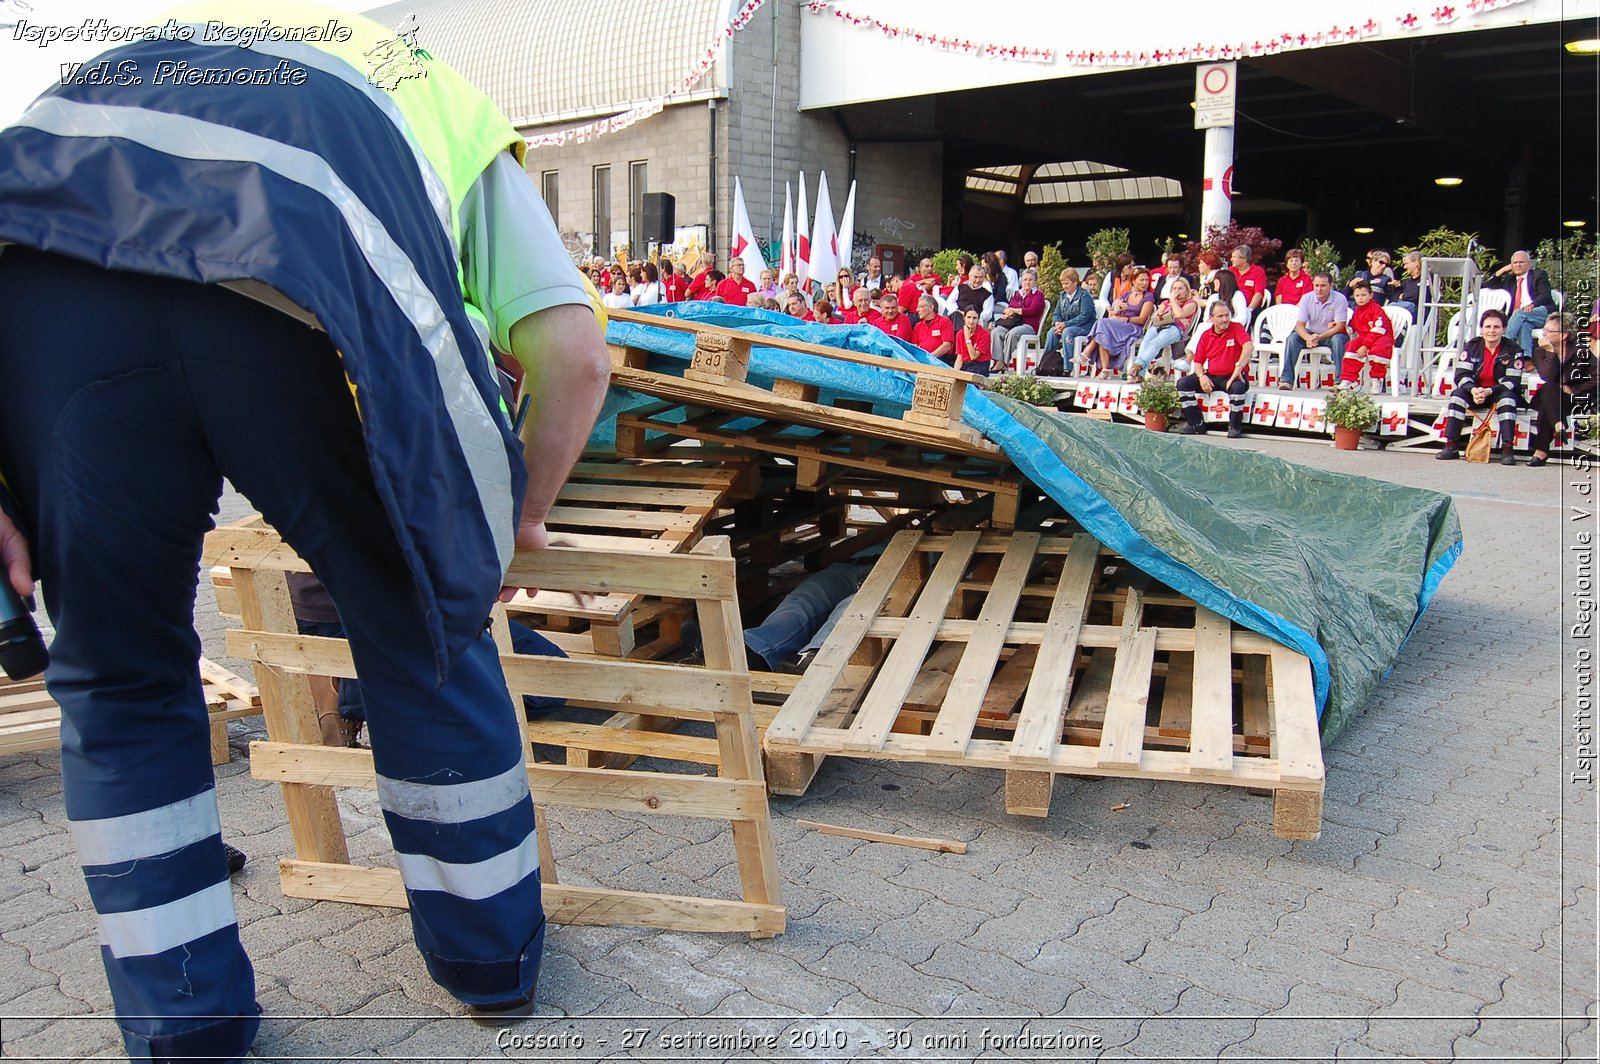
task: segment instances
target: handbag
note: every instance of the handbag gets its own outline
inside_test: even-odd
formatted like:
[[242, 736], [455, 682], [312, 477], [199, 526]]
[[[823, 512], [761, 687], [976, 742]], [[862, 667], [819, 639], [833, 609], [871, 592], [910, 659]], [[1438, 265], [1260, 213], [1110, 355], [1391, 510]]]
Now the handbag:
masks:
[[1493, 426], [1491, 418], [1485, 418], [1474, 429], [1463, 454], [1466, 461], [1482, 464], [1491, 462]]

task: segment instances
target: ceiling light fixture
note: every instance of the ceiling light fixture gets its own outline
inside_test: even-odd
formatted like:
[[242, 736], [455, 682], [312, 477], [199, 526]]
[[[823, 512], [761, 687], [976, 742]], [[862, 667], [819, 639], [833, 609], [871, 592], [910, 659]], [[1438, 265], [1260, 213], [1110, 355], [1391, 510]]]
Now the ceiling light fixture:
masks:
[[1434, 179], [1434, 183], [1438, 186], [1445, 187], [1455, 187], [1463, 184], [1463, 178], [1455, 176], [1442, 176]]
[[1567, 220], [1562, 223], [1564, 227], [1573, 228], [1582, 228], [1587, 224], [1585, 220]]
[[1600, 55], [1600, 39], [1580, 39], [1566, 42], [1565, 48], [1570, 54], [1588, 56]]
[[1353, 230], [1356, 234], [1367, 235], [1374, 232], [1374, 228], [1369, 226], [1356, 226]]

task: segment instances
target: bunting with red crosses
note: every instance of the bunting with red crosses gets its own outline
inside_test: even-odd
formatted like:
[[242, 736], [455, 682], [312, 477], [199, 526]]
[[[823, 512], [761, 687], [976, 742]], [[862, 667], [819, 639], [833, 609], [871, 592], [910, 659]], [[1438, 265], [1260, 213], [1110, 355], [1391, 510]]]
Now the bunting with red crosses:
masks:
[[526, 138], [528, 148], [556, 147], [571, 143], [585, 143], [606, 134], [616, 132], [663, 111], [667, 105], [688, 94], [715, 65], [732, 36], [747, 25], [756, 12], [764, 5], [765, 0], [746, 0], [727, 25], [723, 27], [699, 57], [694, 67], [682, 81], [662, 96], [642, 102], [617, 115], [569, 128]]
[[886, 37], [977, 58], [1050, 64], [1060, 60], [1071, 66], [1112, 68], [1237, 59], [1279, 54], [1282, 50], [1344, 44], [1380, 36], [1387, 27], [1402, 33], [1427, 27], [1447, 25], [1465, 17], [1483, 14], [1529, 0], [1440, 0], [1433, 9], [1409, 10], [1390, 19], [1372, 17], [1347, 23], [1341, 22], [1312, 33], [1298, 32], [1234, 42], [1197, 41], [1184, 45], [1139, 50], [1085, 50], [1063, 51], [998, 44], [938, 34], [910, 25], [891, 23], [872, 15], [857, 13], [836, 0], [807, 0], [803, 9], [814, 15], [829, 15], [856, 28], [877, 31]]

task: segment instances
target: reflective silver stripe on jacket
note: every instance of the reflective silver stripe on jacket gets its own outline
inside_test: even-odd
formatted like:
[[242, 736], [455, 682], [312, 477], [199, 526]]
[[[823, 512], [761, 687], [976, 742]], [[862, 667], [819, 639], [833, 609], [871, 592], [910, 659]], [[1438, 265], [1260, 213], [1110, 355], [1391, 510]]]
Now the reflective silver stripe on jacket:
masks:
[[236, 918], [231, 885], [226, 879], [187, 896], [164, 904], [127, 912], [98, 914], [99, 942], [118, 958], [154, 955], [175, 948], [236, 923]]
[[456, 824], [484, 818], [511, 808], [529, 794], [527, 770], [520, 760], [509, 769], [496, 776], [474, 782], [437, 784], [376, 776], [380, 804], [385, 810], [410, 819], [443, 824]]
[[220, 833], [220, 826], [214, 789], [209, 788], [191, 797], [150, 810], [109, 818], [68, 821], [81, 864], [88, 866], [118, 864], [167, 854]]
[[442, 891], [467, 900], [480, 900], [491, 897], [513, 887], [538, 870], [539, 865], [534, 833], [530, 833], [515, 846], [489, 859], [472, 863], [450, 863], [420, 854], [397, 853], [397, 862], [408, 890]]
[[15, 124], [62, 137], [127, 139], [168, 155], [204, 161], [254, 163], [323, 196], [339, 211], [369, 266], [382, 281], [430, 353], [446, 409], [475, 484], [482, 513], [489, 526], [502, 570], [509, 565], [514, 547], [513, 501], [507, 453], [498, 425], [468, 373], [457, 338], [435, 294], [425, 284], [411, 261], [373, 214], [322, 158], [311, 152], [251, 133], [185, 116], [142, 108], [87, 104], [46, 96], [31, 106]]

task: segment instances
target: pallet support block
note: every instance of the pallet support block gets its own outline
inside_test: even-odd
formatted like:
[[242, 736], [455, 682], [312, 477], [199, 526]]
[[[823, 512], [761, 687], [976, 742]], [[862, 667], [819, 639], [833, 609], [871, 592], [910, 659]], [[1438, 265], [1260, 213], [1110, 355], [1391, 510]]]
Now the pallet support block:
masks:
[[[509, 692], [507, 710], [533, 692], [629, 709], [647, 715], [713, 722], [717, 777], [528, 763], [529, 785], [537, 811], [571, 808], [716, 819], [730, 824], [740, 879], [740, 898], [689, 897], [561, 883], [547, 830], [538, 838], [548, 918], [556, 922], [635, 925], [677, 930], [739, 932], [765, 938], [783, 932], [785, 919], [736, 601], [734, 563], [727, 540], [717, 537], [682, 555], [553, 548], [512, 559], [508, 582], [590, 595], [621, 593], [695, 600], [707, 646], [708, 668], [601, 659], [526, 657], [505, 653], [510, 634], [501, 610], [494, 621]], [[285, 573], [307, 569], [268, 529], [214, 531], [207, 539], [207, 562], [230, 565], [246, 628], [228, 632], [230, 653], [255, 660], [270, 740], [252, 745], [252, 775], [282, 784], [296, 853], [280, 863], [281, 887], [287, 895], [366, 904], [405, 905], [398, 870], [351, 865], [332, 788], [376, 786], [370, 750], [323, 747], [304, 682], [307, 674], [354, 677], [355, 668], [346, 641], [299, 636], [289, 606]], [[661, 736], [664, 756], [692, 736]], [[525, 757], [529, 731], [522, 723]]]

